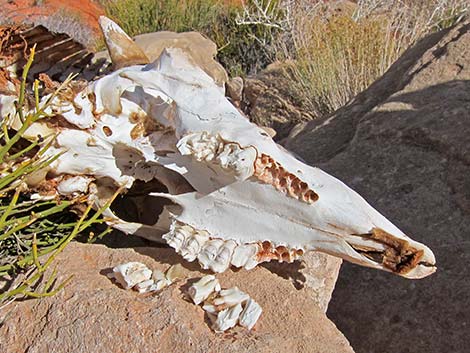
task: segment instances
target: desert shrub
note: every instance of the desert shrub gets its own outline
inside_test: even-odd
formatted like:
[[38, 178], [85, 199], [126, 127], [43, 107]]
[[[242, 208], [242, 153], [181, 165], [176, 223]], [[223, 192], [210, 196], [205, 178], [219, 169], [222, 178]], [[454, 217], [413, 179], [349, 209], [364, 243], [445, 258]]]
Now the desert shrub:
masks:
[[274, 43], [282, 28], [265, 24], [264, 18], [254, 20], [250, 16], [257, 13], [259, 4], [267, 11], [270, 17], [282, 17], [282, 10], [279, 0], [245, 1], [243, 6], [237, 1], [203, 0], [103, 0], [102, 3], [108, 16], [114, 20], [131, 36], [139, 34], [165, 30], [174, 32], [197, 31], [205, 35], [216, 43], [219, 49], [218, 58], [231, 75], [243, 75], [255, 73], [275, 59]]
[[[40, 181], [47, 183], [45, 179], [48, 167], [58, 156], [45, 158], [45, 153], [54, 141], [56, 136], [45, 136], [29, 141], [23, 137], [26, 130], [35, 123], [50, 116], [45, 112], [54, 97], [70, 84], [71, 78], [67, 79], [47, 100], [39, 102], [39, 83], [36, 79], [33, 87], [34, 97], [31, 101], [26, 98], [26, 80], [34, 55], [34, 48], [22, 74], [22, 80], [18, 98], [15, 103], [16, 111], [13, 115], [0, 117], [0, 269], [0, 306], [20, 297], [37, 297], [53, 295], [67, 283], [69, 279], [60, 284], [56, 283], [56, 271], [52, 271], [47, 279], [44, 278], [47, 269], [69, 242], [92, 225], [102, 224], [105, 220], [100, 216], [107, 206], [93, 214], [86, 195], [80, 195], [66, 199], [33, 198], [34, 190], [30, 185]], [[9, 129], [14, 120], [20, 124], [18, 129]], [[71, 212], [77, 208], [81, 208], [80, 217]], [[28, 101], [32, 102], [33, 110], [25, 109]]]
[[359, 0], [357, 5], [345, 6], [338, 6], [338, 2], [304, 1], [296, 1], [289, 10], [289, 24], [292, 37], [290, 41], [291, 45], [279, 47], [278, 53], [279, 57], [292, 59], [294, 64], [289, 66], [286, 74], [292, 76], [291, 88], [309, 110], [316, 116], [324, 116], [336, 110], [366, 88], [386, 71], [406, 49], [428, 33], [448, 27], [460, 21], [469, 12], [469, 6], [466, 1], [460, 0], [387, 1], [381, 0]]

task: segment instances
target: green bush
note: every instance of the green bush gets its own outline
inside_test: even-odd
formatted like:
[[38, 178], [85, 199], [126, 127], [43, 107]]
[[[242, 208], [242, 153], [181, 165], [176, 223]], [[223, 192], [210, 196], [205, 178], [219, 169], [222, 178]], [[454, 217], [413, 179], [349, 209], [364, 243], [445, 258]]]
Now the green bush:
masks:
[[[62, 288], [71, 278], [56, 286], [56, 270], [52, 271], [48, 279], [44, 279], [46, 271], [56, 257], [70, 241], [83, 232], [91, 225], [104, 223], [104, 219], [100, 216], [107, 206], [92, 215], [91, 206], [87, 202], [87, 195], [82, 195], [65, 199], [39, 199], [30, 197], [34, 192], [30, 186], [33, 179], [45, 181], [48, 166], [61, 155], [46, 158], [45, 153], [55, 140], [55, 136], [46, 136], [30, 141], [23, 138], [25, 131], [34, 124], [49, 117], [46, 111], [54, 97], [67, 88], [72, 78], [67, 79], [49, 98], [41, 102], [39, 98], [39, 81], [35, 81], [33, 88], [34, 93], [32, 110], [27, 109], [26, 78], [34, 56], [34, 48], [23, 72], [19, 96], [16, 102], [16, 113], [12, 116], [0, 117], [0, 283], [11, 283], [0, 289], [0, 304], [7, 303], [19, 297], [37, 297], [53, 295]], [[78, 206], [83, 210], [79, 218], [71, 211]], [[13, 121], [17, 121], [21, 124], [17, 130], [11, 128]]]

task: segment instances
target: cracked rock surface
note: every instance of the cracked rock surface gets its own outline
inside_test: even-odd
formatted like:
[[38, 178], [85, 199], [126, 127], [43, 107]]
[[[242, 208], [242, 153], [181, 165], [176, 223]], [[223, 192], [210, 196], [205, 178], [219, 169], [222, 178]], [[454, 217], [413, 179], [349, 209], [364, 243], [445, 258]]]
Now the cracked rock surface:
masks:
[[429, 36], [407, 51], [389, 70], [386, 74], [348, 104], [326, 119], [313, 121], [297, 129], [286, 142], [286, 146], [307, 161], [338, 177], [362, 195], [377, 209], [396, 221], [398, 226], [410, 236], [429, 245], [435, 252], [438, 269], [436, 274], [420, 281], [410, 281], [347, 264], [343, 266], [329, 309], [329, 315], [347, 337], [357, 352], [377, 353], [468, 352], [468, 327], [470, 323], [470, 300], [468, 295], [470, 279], [470, 143], [470, 22]]
[[[138, 247], [123, 249], [113, 249], [103, 245], [71, 243], [58, 258], [59, 282], [73, 273], [75, 279], [54, 297], [14, 302], [0, 312], [0, 352], [7, 352], [147, 352], [288, 352], [354, 353], [347, 340], [312, 299], [311, 293], [296, 289], [290, 280], [271, 272], [266, 268], [258, 267], [250, 271], [240, 270], [235, 272], [230, 270], [216, 276], [225, 288], [236, 286], [248, 294], [262, 306], [263, 313], [253, 330], [249, 331], [241, 327], [236, 327], [223, 334], [217, 334], [212, 331], [207, 317], [201, 307], [183, 297], [192, 283], [206, 274], [196, 264], [184, 262], [171, 248]], [[164, 271], [172, 264], [182, 262], [187, 280], [177, 282], [157, 293], [143, 295], [131, 290], [124, 290], [105, 276], [115, 265], [130, 261], [140, 261], [152, 269]], [[322, 277], [337, 276], [333, 273], [324, 273]], [[121, 240], [117, 240], [118, 245], [125, 245]]]

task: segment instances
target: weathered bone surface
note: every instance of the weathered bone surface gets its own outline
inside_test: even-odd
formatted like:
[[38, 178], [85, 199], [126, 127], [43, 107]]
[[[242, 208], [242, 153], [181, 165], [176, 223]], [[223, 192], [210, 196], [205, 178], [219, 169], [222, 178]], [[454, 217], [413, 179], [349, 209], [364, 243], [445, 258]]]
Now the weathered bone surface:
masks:
[[[32, 139], [52, 133], [59, 134], [48, 155], [60, 155], [47, 175], [62, 181], [56, 193], [88, 192], [96, 206], [103, 205], [119, 187], [129, 188], [137, 181], [148, 183], [156, 180], [165, 187], [150, 194], [149, 198], [165, 198], [175, 204], [165, 206], [154, 225], [123, 221], [109, 210], [106, 216], [113, 217], [113, 227], [158, 241], [165, 241], [188, 261], [198, 261], [203, 268], [218, 272], [224, 271], [231, 265], [249, 269], [261, 262], [274, 260], [292, 262], [308, 251], [321, 251], [361, 265], [384, 270], [409, 278], [421, 278], [433, 273], [436, 268], [434, 255], [428, 247], [411, 239], [373, 208], [360, 196], [340, 181], [317, 168], [302, 163], [273, 141], [264, 130], [251, 123], [225, 98], [223, 90], [205, 72], [188, 61], [181, 50], [171, 49], [163, 52], [159, 59], [150, 64], [124, 67], [90, 84], [71, 98], [59, 95], [50, 109], [51, 117], [48, 122], [37, 123], [25, 134]], [[126, 38], [124, 47], [119, 45], [119, 30], [106, 19], [106, 28], [113, 28], [113, 35], [106, 38], [112, 57], [126, 58], [119, 52], [132, 45]]]

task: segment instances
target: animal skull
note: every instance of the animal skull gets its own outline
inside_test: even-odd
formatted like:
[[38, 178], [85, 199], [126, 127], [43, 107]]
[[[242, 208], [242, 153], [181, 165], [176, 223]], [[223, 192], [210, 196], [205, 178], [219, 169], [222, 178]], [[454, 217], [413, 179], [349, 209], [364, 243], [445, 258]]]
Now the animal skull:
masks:
[[[136, 234], [158, 241], [165, 241], [188, 261], [198, 260], [202, 267], [217, 272], [224, 272], [230, 265], [251, 269], [259, 263], [273, 260], [292, 262], [308, 251], [321, 251], [361, 265], [392, 272], [407, 278], [422, 278], [436, 271], [434, 255], [428, 247], [411, 239], [367, 203], [363, 198], [340, 181], [317, 168], [304, 164], [274, 142], [265, 130], [251, 123], [224, 97], [224, 89], [179, 49], [167, 48], [156, 62], [145, 65], [126, 66], [120, 69], [91, 83], [71, 100], [57, 96], [49, 112], [52, 117], [48, 124], [38, 122], [27, 132], [31, 139], [50, 132], [58, 134], [55, 145], [46, 152], [50, 155], [63, 154], [51, 165], [51, 171], [56, 175], [57, 191], [63, 193], [80, 192], [87, 188], [91, 199], [98, 206], [103, 205], [118, 187], [129, 188], [138, 181], [145, 183], [157, 180], [164, 188], [158, 192], [151, 193], [149, 197], [169, 199], [156, 223], [151, 225], [123, 221], [109, 209], [107, 215], [113, 218], [113, 226], [128, 233]], [[125, 57], [118, 52], [136, 46], [119, 27], [107, 18], [101, 18], [101, 23], [112, 58]], [[132, 62], [140, 62], [137, 52], [125, 55], [132, 58]]]

